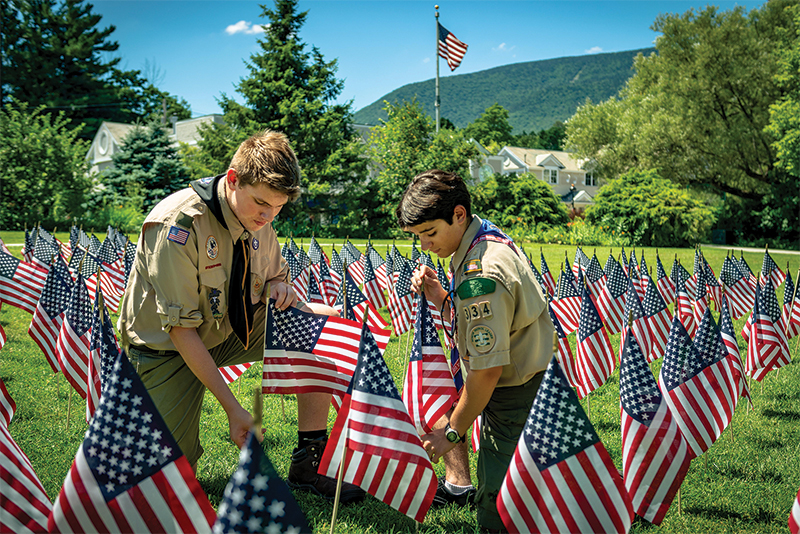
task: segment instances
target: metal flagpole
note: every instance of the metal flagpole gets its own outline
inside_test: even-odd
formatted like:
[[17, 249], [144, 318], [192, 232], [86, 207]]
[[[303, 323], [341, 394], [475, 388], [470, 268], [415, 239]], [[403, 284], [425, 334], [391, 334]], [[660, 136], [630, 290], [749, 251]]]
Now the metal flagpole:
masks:
[[440, 95], [439, 72], [439, 24], [438, 22], [439, 14], [438, 10], [439, 6], [435, 4], [436, 33], [435, 31], [436, 47], [436, 67], [435, 90], [435, 111], [436, 133], [438, 133], [440, 128]]

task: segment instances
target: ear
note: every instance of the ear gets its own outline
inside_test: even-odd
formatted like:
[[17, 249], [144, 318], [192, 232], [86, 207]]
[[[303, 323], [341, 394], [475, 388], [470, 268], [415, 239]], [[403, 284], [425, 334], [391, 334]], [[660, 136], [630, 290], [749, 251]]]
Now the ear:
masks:
[[238, 177], [235, 170], [230, 168], [229, 168], [226, 174], [226, 181], [230, 186], [235, 188], [239, 182]]
[[467, 220], [467, 213], [466, 208], [462, 205], [457, 205], [454, 209], [454, 222], [462, 226]]

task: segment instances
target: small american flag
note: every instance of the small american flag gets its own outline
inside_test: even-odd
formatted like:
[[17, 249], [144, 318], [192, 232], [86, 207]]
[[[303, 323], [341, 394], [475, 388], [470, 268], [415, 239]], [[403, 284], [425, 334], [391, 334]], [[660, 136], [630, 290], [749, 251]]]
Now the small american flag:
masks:
[[460, 64], [469, 46], [459, 40], [443, 26], [437, 23], [438, 29], [438, 55], [446, 60], [448, 65], [453, 72]]
[[[389, 325], [372, 305], [360, 290], [348, 272], [333, 307], [340, 311], [344, 317], [354, 320], [360, 321], [366, 311], [367, 317], [367, 322], [372, 328], [381, 329], [387, 329]], [[344, 293], [346, 290], [347, 305], [348, 309], [344, 310]]]
[[412, 324], [411, 320], [415, 294], [411, 290], [411, 270], [408, 262], [402, 261], [399, 266], [399, 274], [389, 294], [388, 305], [391, 319], [394, 329], [396, 335], [399, 336], [409, 330]]
[[238, 466], [225, 489], [212, 532], [218, 534], [233, 532], [276, 534], [282, 533], [303, 534], [312, 532], [304, 515], [286, 484], [278, 475], [265, 453], [262, 446], [251, 432], [240, 452]]
[[574, 260], [572, 266], [572, 271], [576, 277], [582, 272], [585, 272], [589, 264], [590, 260], [584, 252], [581, 247], [577, 247]]
[[46, 271], [44, 275], [30, 263], [22, 261], [11, 255], [0, 251], [0, 301], [19, 308], [31, 314], [35, 313], [36, 307], [46, 280]]
[[745, 326], [742, 335], [748, 343], [748, 350], [745, 369], [757, 381], [763, 380], [767, 373], [790, 363], [790, 354], [785, 329], [782, 324], [781, 310], [777, 300], [771, 278], [766, 278], [767, 283], [763, 287], [756, 287], [756, 295], [753, 311]]
[[786, 276], [784, 272], [780, 269], [766, 249], [765, 249], [760, 276], [759, 277], [759, 285], [763, 288], [767, 278], [771, 279], [774, 287], [777, 288], [784, 282]]
[[510, 532], [628, 532], [634, 516], [631, 502], [622, 479], [571, 388], [554, 356], [544, 376], [497, 498], [498, 511], [506, 527]]
[[[355, 368], [361, 332], [361, 324], [344, 318], [316, 315], [291, 307], [282, 311], [275, 309], [271, 300], [267, 313], [262, 382], [262, 393], [267, 394], [290, 394], [314, 392], [345, 394]], [[376, 331], [380, 348], [384, 351], [389, 338], [387, 331]]]
[[632, 321], [631, 327], [623, 330], [620, 339], [620, 353], [625, 345], [627, 333], [632, 330], [637, 339], [640, 349], [644, 354], [649, 355], [652, 347], [652, 337], [645, 311], [640, 300], [637, 292], [634, 287], [633, 279], [629, 277], [629, 283], [626, 298], [625, 313], [625, 317]]
[[657, 264], [656, 269], [657, 277], [656, 282], [657, 288], [661, 295], [667, 305], [672, 304], [675, 300], [675, 283], [667, 276], [659, 256], [657, 254], [656, 259]]
[[573, 276], [570, 271], [562, 270], [559, 278], [557, 296], [552, 302], [552, 308], [559, 320], [565, 333], [569, 334], [578, 329], [581, 311], [581, 295], [575, 287], [573, 280]]
[[707, 286], [706, 281], [706, 273], [701, 263], [701, 265], [696, 275], [696, 283], [695, 296], [693, 300], [693, 311], [695, 324], [699, 324], [702, 319], [705, 312], [709, 307]]
[[606, 283], [607, 277], [604, 271], [603, 272], [595, 253], [589, 262], [586, 271], [586, 278], [593, 295], [598, 296], [602, 288]]
[[782, 320], [786, 328], [787, 340], [791, 339], [800, 333], [800, 297], [796, 290], [790, 274], [787, 269], [783, 301], [784, 302]]
[[386, 306], [386, 297], [379, 281], [376, 276], [370, 257], [365, 255], [364, 260], [364, 283], [363, 287], [365, 295], [374, 308], [378, 310]]
[[570, 345], [568, 338], [552, 310], [552, 307], [548, 301], [548, 311], [558, 339], [558, 360], [567, 379], [571, 387], [578, 388], [580, 384], [580, 379], [576, 365], [575, 359], [573, 357]]
[[102, 297], [99, 293], [95, 299], [95, 304], [90, 331], [88, 367], [87, 421], [91, 420], [100, 398], [102, 390], [108, 383], [114, 363], [121, 350], [115, 335], [111, 321]]
[[672, 320], [672, 316], [661, 294], [657, 289], [655, 284], [650, 283], [647, 287], [644, 300], [642, 304], [649, 326], [651, 337], [651, 349], [647, 356], [649, 361], [654, 361], [663, 356], [668, 338]]
[[628, 279], [623, 269], [612, 257], [613, 262], [607, 265], [607, 279], [605, 284], [601, 287], [597, 301], [598, 311], [606, 327], [609, 334], [615, 334], [622, 331], [624, 322], [624, 312], [625, 302], [628, 284]]
[[233, 382], [237, 379], [248, 369], [252, 366], [252, 362], [245, 362], [247, 363], [233, 365], [219, 368], [218, 370], [227, 384], [229, 384]]
[[581, 399], [605, 383], [615, 369], [616, 363], [615, 355], [604, 327], [591, 296], [586, 288], [584, 288], [577, 339], [577, 366], [580, 382], [577, 391]]
[[[357, 485], [380, 500], [421, 523], [433, 501], [437, 486], [437, 480], [428, 456], [421, 443], [414, 424], [407, 412], [375, 340], [365, 324], [361, 337], [357, 366], [334, 425], [319, 467], [319, 472], [335, 479], [340, 467], [344, 470], [343, 481]], [[346, 448], [344, 459], [342, 439]]]
[[433, 426], [453, 405], [458, 399], [458, 393], [455, 387], [450, 364], [444, 353], [428, 307], [428, 301], [423, 294], [419, 300], [414, 334], [408, 368], [403, 389], [402, 399], [419, 434], [422, 435], [432, 431]]
[[635, 511], [640, 516], [657, 526], [661, 523], [690, 466], [691, 456], [686, 443], [661, 393], [636, 339], [629, 329], [621, 355], [620, 372], [620, 385], [623, 478]]
[[13, 438], [3, 420], [0, 418], [0, 478], [3, 482], [0, 486], [0, 532], [16, 533], [35, 532], [47, 532], [47, 524], [52, 506], [40, 480], [34, 471], [31, 462]]
[[[679, 279], [683, 281], [684, 288], [687, 290], [686, 292], [692, 300], [695, 292], [689, 292], [687, 284], [692, 276], [675, 257], [670, 274], [670, 278], [675, 285], [676, 291], [676, 298], [677, 296], [677, 290]], [[693, 284], [691, 288], [695, 288]]]
[[548, 291], [550, 295], [555, 295], [556, 291], [556, 286], [555, 281], [551, 272], [546, 262], [542, 251], [540, 249], [540, 267], [542, 276], [546, 285]]
[[16, 408], [15, 402], [8, 392], [8, 391], [4, 383], [0, 378], [0, 426], [9, 426]]
[[723, 285], [731, 306], [731, 314], [733, 318], [738, 319], [747, 314], [754, 307], [755, 290], [754, 286], [751, 286], [736, 259], [726, 256], [722, 266], [719, 280]]
[[73, 286], [65, 316], [60, 329], [56, 347], [61, 369], [67, 380], [83, 399], [87, 398], [89, 340], [92, 317], [92, 310], [91, 301], [85, 284], [82, 275], [78, 272], [78, 278]]
[[59, 256], [53, 262], [28, 330], [29, 335], [40, 348], [46, 357], [53, 371], [57, 372], [61, 371], [57, 351], [57, 342], [64, 315], [68, 307], [70, 297], [74, 283], [63, 259]]
[[215, 515], [186, 458], [182, 453], [125, 354], [121, 352], [114, 364], [99, 404], [48, 520], [49, 532], [150, 532], [154, 531], [209, 532]]
[[552, 295], [545, 282], [541, 274], [529, 257], [525, 254], [528, 261], [528, 264], [532, 271], [536, 280], [540, 287], [544, 296], [550, 297]]
[[289, 267], [289, 271], [291, 280], [291, 284], [297, 295], [299, 300], [303, 301], [307, 301], [308, 297], [309, 274], [309, 270], [302, 267], [294, 255], [289, 254], [285, 259]]
[[734, 375], [738, 377], [739, 389], [739, 396], [745, 396], [752, 403], [750, 392], [745, 376], [744, 368], [730, 314], [730, 306], [727, 300], [727, 296], [723, 294], [723, 302], [721, 303], [720, 318], [720, 337], [727, 356], [730, 360]]
[[691, 299], [687, 292], [683, 278], [678, 277], [676, 284], [676, 309], [675, 316], [680, 321], [690, 337], [693, 337], [696, 330], [696, 324]]
[[660, 388], [693, 455], [698, 457], [711, 446], [730, 422], [738, 395], [738, 381], [734, 378], [731, 364], [720, 342], [710, 310], [708, 309], [698, 330], [696, 343], [694, 343], [679, 320], [674, 318], [660, 373]]

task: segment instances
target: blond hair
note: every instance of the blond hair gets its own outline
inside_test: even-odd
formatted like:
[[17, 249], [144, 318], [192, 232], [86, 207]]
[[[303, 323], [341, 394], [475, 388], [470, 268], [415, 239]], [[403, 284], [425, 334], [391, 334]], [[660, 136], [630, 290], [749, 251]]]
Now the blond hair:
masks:
[[301, 172], [297, 158], [289, 143], [288, 138], [282, 133], [266, 130], [261, 133], [253, 136], [241, 143], [230, 164], [230, 168], [234, 170], [242, 184], [249, 185], [263, 183], [288, 196], [290, 201], [295, 201], [300, 195]]

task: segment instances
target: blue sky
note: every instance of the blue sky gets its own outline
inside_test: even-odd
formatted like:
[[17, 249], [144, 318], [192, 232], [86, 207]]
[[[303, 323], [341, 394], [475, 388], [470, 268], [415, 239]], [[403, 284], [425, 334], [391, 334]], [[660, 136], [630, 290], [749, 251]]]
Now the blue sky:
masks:
[[[216, 100], [223, 93], [238, 99], [234, 84], [250, 73], [244, 63], [259, 50], [260, 24], [266, 23], [259, 2], [274, 8], [272, 1], [208, 0], [93, 0], [94, 12], [103, 16], [99, 27], [116, 26], [111, 38], [121, 45], [114, 55], [122, 58], [122, 67], [156, 75], [158, 87], [188, 100], [194, 116], [221, 112]], [[515, 1], [448, 0], [439, 2], [440, 23], [470, 47], [460, 66], [453, 74], [465, 74], [513, 63], [596, 53], [629, 50], [652, 46], [657, 34], [649, 28], [660, 13], [682, 13], [703, 8], [710, 2], [698, 1], [629, 0]], [[395, 0], [346, 1], [342, 0], [301, 0], [298, 7], [309, 14], [299, 36], [308, 47], [317, 46], [326, 60], [338, 59], [337, 77], [346, 82], [339, 101], [352, 100], [355, 112], [402, 85], [435, 78], [435, 1]], [[724, 11], [740, 5], [749, 11], [763, 4], [763, 0], [712, 2]], [[441, 76], [452, 75], [443, 59], [440, 65]]]

